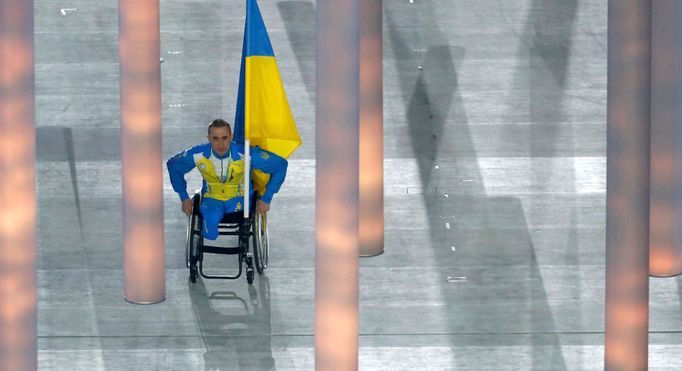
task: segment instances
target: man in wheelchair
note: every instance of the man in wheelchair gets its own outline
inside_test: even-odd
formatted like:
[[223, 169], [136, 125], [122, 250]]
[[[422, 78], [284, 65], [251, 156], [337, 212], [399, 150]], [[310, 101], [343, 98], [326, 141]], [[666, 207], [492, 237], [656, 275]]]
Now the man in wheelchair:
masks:
[[[198, 145], [180, 152], [166, 161], [173, 190], [178, 193], [182, 203], [182, 211], [189, 216], [192, 212], [193, 202], [187, 192], [187, 185], [184, 175], [196, 167], [203, 177], [202, 196], [200, 211], [203, 216], [202, 236], [210, 240], [216, 240], [219, 235], [218, 226], [224, 214], [242, 211], [244, 203], [244, 144], [232, 141], [233, 137], [229, 123], [221, 119], [216, 119], [208, 127], [208, 143]], [[269, 211], [272, 197], [280, 188], [286, 176], [287, 160], [257, 146], [251, 149], [251, 169], [257, 169], [270, 176], [263, 193], [256, 204], [256, 214], [263, 214]], [[250, 187], [252, 193], [254, 187]]]

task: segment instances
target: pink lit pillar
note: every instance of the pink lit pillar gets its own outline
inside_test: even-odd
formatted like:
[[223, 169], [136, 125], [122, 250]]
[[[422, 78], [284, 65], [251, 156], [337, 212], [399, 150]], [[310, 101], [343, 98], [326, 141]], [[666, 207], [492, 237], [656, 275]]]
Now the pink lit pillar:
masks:
[[682, 65], [680, 42], [682, 42], [680, 20], [681, 5], [679, 0], [657, 0], [652, 2], [652, 52], [651, 133], [651, 206], [650, 229], [650, 255], [649, 266], [650, 274], [654, 276], [673, 276], [682, 273], [682, 85], [680, 70]]
[[164, 243], [163, 232], [162, 138], [161, 123], [160, 42], [159, 19], [159, 0], [119, 0], [120, 103], [122, 156], [121, 160], [123, 193], [125, 296], [126, 301], [141, 304], [149, 304], [159, 302], [165, 299]]
[[360, 198], [359, 219], [360, 256], [373, 256], [381, 254], [384, 249], [384, 199], [383, 176], [383, 76], [382, 63], [383, 59], [382, 46], [382, 0], [360, 0], [360, 115], [359, 144], [360, 148], [359, 161]]
[[646, 370], [648, 350], [649, 234], [650, 131], [651, 65], [650, 60], [651, 0], [608, 0], [607, 164], [606, 247], [605, 357], [605, 370]]
[[358, 370], [358, 334], [359, 328], [358, 305], [358, 249], [359, 177], [358, 173], [359, 145], [359, 66], [359, 0], [318, 0], [316, 11], [316, 122], [316, 246], [315, 319], [315, 364], [318, 371], [337, 370], [341, 371]]
[[36, 309], [37, 299], [36, 276], [36, 245], [35, 226], [36, 222], [35, 167], [34, 62], [33, 1], [0, 0], [0, 369], [8, 371], [37, 370], [37, 350]]

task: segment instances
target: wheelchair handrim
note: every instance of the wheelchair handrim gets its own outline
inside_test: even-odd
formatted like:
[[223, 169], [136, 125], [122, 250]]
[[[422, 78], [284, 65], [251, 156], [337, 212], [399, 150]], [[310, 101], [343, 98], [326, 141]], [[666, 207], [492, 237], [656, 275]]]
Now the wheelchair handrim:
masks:
[[256, 247], [258, 250], [258, 257], [260, 265], [263, 269], [267, 268], [268, 261], [269, 257], [269, 241], [267, 229], [267, 219], [266, 215], [258, 215], [256, 218], [256, 228], [255, 228], [257, 235], [258, 243]]
[[190, 266], [190, 248], [192, 232], [192, 217], [188, 215], [187, 220], [187, 226], [186, 247], [186, 265], [188, 269]]

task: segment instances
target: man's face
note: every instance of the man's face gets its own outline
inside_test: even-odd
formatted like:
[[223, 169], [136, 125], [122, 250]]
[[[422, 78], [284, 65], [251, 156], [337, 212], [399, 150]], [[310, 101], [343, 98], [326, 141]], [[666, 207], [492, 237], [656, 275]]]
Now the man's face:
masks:
[[218, 128], [212, 127], [208, 136], [209, 142], [212, 148], [218, 155], [223, 156], [229, 149], [232, 138], [232, 134], [227, 128], [223, 127]]

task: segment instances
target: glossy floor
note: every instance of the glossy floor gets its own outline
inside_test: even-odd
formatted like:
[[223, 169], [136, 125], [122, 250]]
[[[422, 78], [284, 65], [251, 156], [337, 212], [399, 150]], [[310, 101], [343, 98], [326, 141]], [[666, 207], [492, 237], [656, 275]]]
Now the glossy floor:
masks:
[[[606, 0], [384, 0], [385, 203], [386, 239], [384, 255], [361, 260], [360, 363], [361, 370], [595, 370], [603, 369], [606, 86]], [[188, 282], [184, 259], [185, 222], [178, 199], [164, 179], [167, 300], [157, 305], [139, 306], [123, 301], [117, 30], [116, 0], [35, 1], [39, 227], [39, 362], [41, 370], [305, 370], [313, 369], [314, 203], [314, 69], [314, 1], [259, 1], [304, 145], [291, 158], [287, 181], [273, 202], [270, 222], [272, 247], [270, 268], [250, 289], [244, 280]], [[161, 0], [164, 156], [205, 141], [205, 125], [214, 118], [233, 119], [243, 32], [244, 2], [240, 0]], [[682, 279], [651, 279], [650, 369], [682, 369]], [[210, 261], [214, 268], [232, 267], [233, 262], [218, 258]]]

